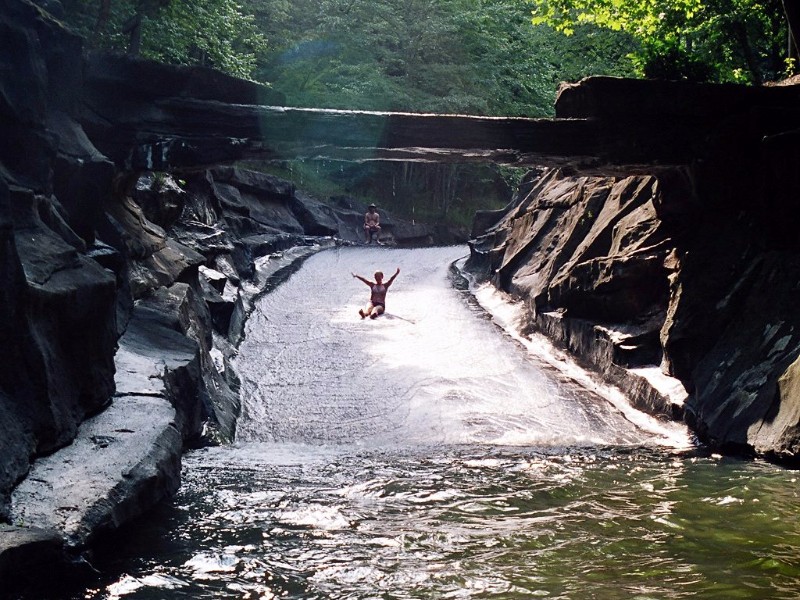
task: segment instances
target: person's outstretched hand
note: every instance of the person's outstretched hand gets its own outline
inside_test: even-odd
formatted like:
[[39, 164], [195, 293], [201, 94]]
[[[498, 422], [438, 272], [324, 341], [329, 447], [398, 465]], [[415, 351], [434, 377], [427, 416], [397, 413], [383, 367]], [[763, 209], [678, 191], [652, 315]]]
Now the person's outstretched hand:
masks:
[[400, 273], [400, 269], [399, 266], [396, 270], [395, 276], [396, 275]]

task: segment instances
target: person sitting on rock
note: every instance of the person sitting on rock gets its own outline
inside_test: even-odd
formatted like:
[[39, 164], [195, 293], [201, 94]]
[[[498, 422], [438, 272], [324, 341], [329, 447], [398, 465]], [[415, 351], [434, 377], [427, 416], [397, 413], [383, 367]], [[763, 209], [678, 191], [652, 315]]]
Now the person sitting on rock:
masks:
[[364, 218], [364, 228], [366, 239], [366, 243], [371, 243], [373, 234], [376, 234], [376, 242], [381, 230], [379, 213], [377, 212], [375, 204], [370, 204]]
[[371, 281], [354, 273], [351, 273], [353, 277], [358, 279], [370, 287], [371, 293], [370, 300], [365, 307], [358, 311], [362, 319], [368, 316], [373, 320], [385, 312], [385, 301], [387, 291], [401, 270], [398, 267], [395, 273], [387, 282], [383, 283], [384, 274], [380, 271], [374, 272], [375, 282]]

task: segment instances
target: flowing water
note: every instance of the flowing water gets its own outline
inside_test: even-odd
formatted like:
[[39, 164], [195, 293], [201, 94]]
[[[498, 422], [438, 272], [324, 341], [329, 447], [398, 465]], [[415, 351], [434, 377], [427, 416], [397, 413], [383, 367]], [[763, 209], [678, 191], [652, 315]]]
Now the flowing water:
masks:
[[[427, 250], [339, 249], [315, 254], [286, 282], [261, 299], [249, 323], [235, 366], [242, 379], [243, 412], [235, 445], [192, 451], [184, 459], [184, 483], [177, 497], [129, 533], [127, 541], [97, 559], [107, 576], [103, 584], [76, 597], [101, 599], [238, 598], [570, 598], [626, 599], [697, 598], [800, 598], [800, 539], [796, 473], [759, 462], [744, 462], [707, 455], [692, 447], [683, 426], [653, 419], [576, 383], [503, 331], [469, 296], [453, 286], [448, 266], [466, 252], [454, 247]], [[388, 295], [387, 314], [376, 320], [361, 320], [356, 312], [368, 296], [368, 287], [350, 276], [351, 270], [368, 277], [379, 267], [389, 276], [397, 266], [402, 270]], [[477, 296], [493, 303], [499, 319], [513, 327], [514, 308], [482, 289]]]

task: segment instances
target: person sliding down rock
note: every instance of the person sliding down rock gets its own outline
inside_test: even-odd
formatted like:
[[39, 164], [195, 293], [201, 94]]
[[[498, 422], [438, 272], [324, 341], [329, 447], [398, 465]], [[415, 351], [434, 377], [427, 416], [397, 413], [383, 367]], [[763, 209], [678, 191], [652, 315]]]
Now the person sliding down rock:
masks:
[[365, 307], [358, 311], [362, 319], [368, 316], [373, 320], [385, 312], [385, 300], [387, 291], [397, 276], [400, 272], [400, 268], [397, 269], [393, 276], [383, 284], [383, 273], [379, 271], [374, 272], [375, 282], [371, 281], [354, 273], [351, 273], [353, 277], [358, 279], [370, 287], [371, 293], [370, 300]]

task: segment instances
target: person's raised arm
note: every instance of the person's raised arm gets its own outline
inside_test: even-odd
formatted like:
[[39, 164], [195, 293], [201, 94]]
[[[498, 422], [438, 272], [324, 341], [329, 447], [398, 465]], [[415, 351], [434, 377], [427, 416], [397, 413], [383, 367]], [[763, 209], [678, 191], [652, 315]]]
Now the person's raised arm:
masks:
[[367, 285], [370, 286], [372, 285], [372, 282], [359, 275], [358, 275], [353, 272], [350, 273], [353, 277], [358, 279]]
[[387, 288], [391, 285], [397, 276], [400, 272], [400, 268], [398, 267], [396, 271], [389, 280], [385, 284]]

